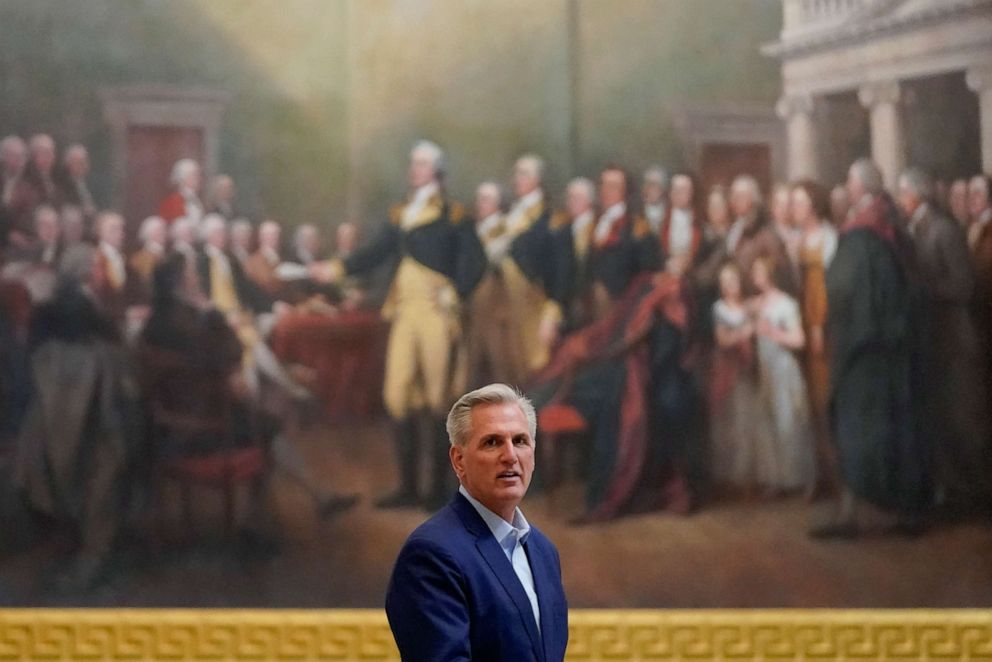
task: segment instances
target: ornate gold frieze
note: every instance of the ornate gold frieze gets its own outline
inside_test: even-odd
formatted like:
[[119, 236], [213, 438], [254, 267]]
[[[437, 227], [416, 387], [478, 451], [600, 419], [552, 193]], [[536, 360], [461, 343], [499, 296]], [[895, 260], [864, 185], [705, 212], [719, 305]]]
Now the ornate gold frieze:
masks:
[[[572, 610], [568, 660], [847, 660], [992, 660], [992, 611], [980, 610]], [[347, 660], [374, 661], [399, 659], [383, 612], [376, 610], [128, 610], [18, 609], [0, 611], [0, 660]]]

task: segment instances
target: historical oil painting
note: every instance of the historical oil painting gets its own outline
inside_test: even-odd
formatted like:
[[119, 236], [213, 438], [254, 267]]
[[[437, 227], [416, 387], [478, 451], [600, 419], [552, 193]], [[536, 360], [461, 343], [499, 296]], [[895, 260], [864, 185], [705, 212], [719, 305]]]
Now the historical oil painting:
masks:
[[577, 608], [973, 608], [992, 602], [992, 0], [2, 0], [0, 18], [0, 607], [382, 608], [394, 561], [407, 535], [457, 494], [445, 417], [460, 394], [493, 382], [506, 383], [530, 399], [536, 411], [535, 472], [521, 509], [557, 545], [568, 604]]

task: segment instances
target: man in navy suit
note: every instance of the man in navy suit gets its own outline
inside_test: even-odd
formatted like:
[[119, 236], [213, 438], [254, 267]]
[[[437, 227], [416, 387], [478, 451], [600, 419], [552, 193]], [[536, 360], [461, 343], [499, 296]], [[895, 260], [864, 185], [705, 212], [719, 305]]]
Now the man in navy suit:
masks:
[[389, 623], [403, 659], [412, 662], [444, 662], [453, 660], [562, 661], [567, 643], [567, 603], [561, 583], [560, 561], [556, 548], [540, 531], [529, 525], [518, 507], [528, 488], [534, 468], [536, 416], [530, 401], [509, 386], [495, 383], [462, 396], [451, 409], [445, 425], [451, 442], [450, 459], [461, 486], [450, 503], [410, 534], [399, 555], [389, 585], [385, 603]]

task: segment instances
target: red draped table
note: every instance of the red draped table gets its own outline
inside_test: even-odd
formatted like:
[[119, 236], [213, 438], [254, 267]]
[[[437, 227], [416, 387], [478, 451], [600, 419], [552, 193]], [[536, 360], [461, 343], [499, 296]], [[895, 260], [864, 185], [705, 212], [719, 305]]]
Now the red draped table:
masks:
[[385, 350], [388, 324], [381, 319], [378, 311], [351, 311], [332, 316], [315, 313], [291, 313], [279, 321], [271, 335], [271, 344], [276, 355], [285, 362], [305, 365], [315, 370], [317, 375], [315, 394], [324, 404], [328, 416], [338, 419], [368, 418], [380, 412]]

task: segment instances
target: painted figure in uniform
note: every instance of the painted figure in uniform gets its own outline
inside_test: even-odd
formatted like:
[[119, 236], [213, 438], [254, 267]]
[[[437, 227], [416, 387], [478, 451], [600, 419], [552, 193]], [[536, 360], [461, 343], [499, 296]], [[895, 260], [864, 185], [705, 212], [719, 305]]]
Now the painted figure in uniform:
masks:
[[[461, 338], [459, 306], [480, 280], [486, 258], [472, 224], [462, 222], [463, 208], [448, 199], [442, 187], [443, 151], [433, 142], [421, 141], [412, 148], [408, 172], [409, 194], [405, 200], [391, 208], [388, 221], [378, 236], [345, 259], [334, 259], [313, 264], [310, 268], [313, 278], [333, 283], [349, 275], [365, 273], [398, 257], [398, 263], [382, 313], [392, 323], [387, 348], [383, 398], [394, 427], [401, 483], [397, 491], [378, 502], [379, 507], [441, 506], [449, 499], [448, 441], [444, 426], [446, 413], [453, 399], [457, 351]], [[417, 489], [420, 452], [416, 414], [423, 409], [431, 419], [432, 486], [424, 501]]]

